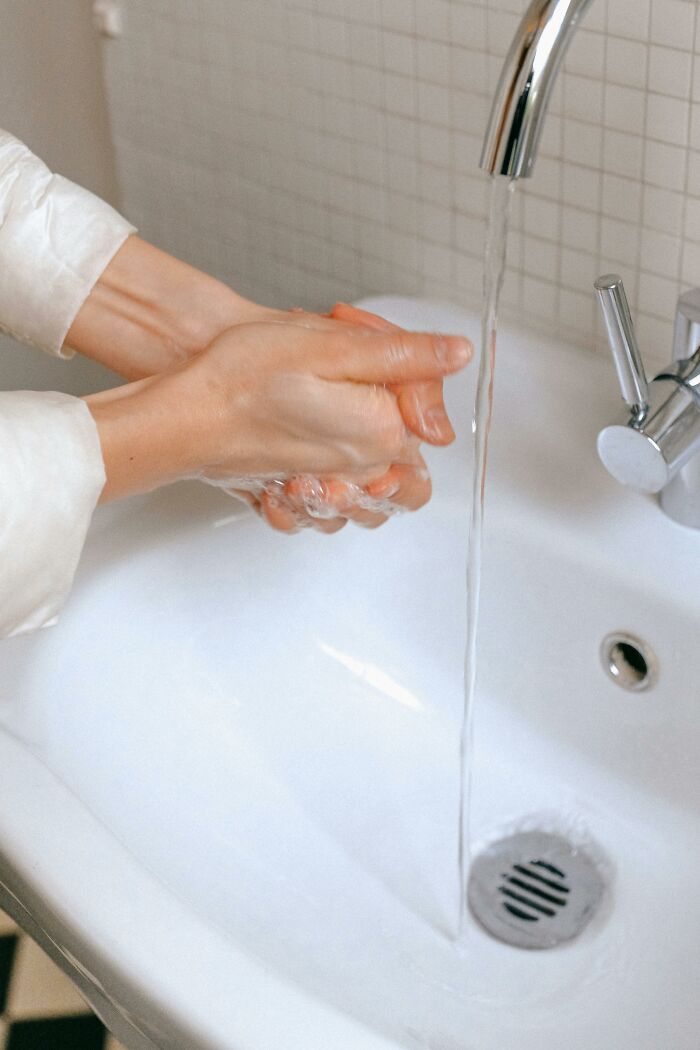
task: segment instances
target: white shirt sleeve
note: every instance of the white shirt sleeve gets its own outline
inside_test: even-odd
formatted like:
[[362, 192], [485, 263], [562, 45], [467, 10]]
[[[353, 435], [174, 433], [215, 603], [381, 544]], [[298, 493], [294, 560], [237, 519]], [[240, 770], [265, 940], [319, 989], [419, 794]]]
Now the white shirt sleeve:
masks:
[[103, 271], [134, 228], [110, 206], [90, 192], [55, 174], [21, 142], [5, 131], [0, 130], [0, 327], [22, 341], [31, 343], [53, 354], [68, 357], [73, 352], [62, 349], [66, 334], [79, 310]]
[[82, 400], [61, 393], [0, 392], [0, 638], [53, 624], [71, 587], [91, 517], [106, 479], [97, 430], [90, 411]]
[[[97, 428], [84, 401], [61, 393], [0, 392], [0, 638], [53, 624], [70, 589], [92, 515], [106, 478]], [[0, 328], [55, 355], [70, 356], [63, 348], [66, 333], [100, 275], [134, 228], [108, 205], [89, 192], [50, 171], [29, 149], [7, 132], [0, 130]]]

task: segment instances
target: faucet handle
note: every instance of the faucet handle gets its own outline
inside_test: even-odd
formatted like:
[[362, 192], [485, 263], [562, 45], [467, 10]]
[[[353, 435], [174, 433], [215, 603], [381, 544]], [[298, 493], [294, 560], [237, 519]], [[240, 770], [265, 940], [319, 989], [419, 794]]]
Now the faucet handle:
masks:
[[649, 388], [641, 355], [637, 342], [628, 302], [621, 277], [615, 274], [600, 276], [595, 284], [602, 310], [623, 399], [637, 421], [643, 420], [649, 408]]
[[673, 357], [674, 361], [684, 361], [695, 356], [700, 346], [700, 289], [695, 288], [686, 292], [679, 298], [677, 308], [674, 331], [674, 338]]

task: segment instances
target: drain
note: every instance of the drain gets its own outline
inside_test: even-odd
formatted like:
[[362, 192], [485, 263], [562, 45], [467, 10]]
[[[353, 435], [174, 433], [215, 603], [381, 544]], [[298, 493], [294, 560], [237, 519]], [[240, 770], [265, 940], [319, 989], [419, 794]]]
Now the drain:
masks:
[[638, 692], [650, 689], [657, 681], [657, 660], [649, 646], [638, 638], [626, 633], [619, 632], [608, 636], [602, 641], [601, 654], [604, 670], [615, 683], [627, 691]]
[[490, 934], [509, 945], [532, 949], [552, 948], [577, 936], [591, 920], [603, 896], [604, 884], [598, 868], [584, 852], [559, 836], [539, 831], [519, 833], [496, 842], [476, 858], [471, 867], [468, 890], [469, 906], [475, 918]]

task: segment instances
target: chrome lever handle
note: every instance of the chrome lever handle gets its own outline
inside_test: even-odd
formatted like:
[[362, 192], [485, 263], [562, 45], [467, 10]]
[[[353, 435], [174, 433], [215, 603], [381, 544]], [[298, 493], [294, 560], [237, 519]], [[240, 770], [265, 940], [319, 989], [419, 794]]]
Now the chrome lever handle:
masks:
[[637, 342], [628, 302], [621, 277], [614, 274], [600, 276], [595, 284], [603, 314], [623, 399], [630, 409], [635, 419], [641, 423], [649, 410], [649, 387], [640, 351]]
[[674, 330], [674, 361], [685, 361], [697, 354], [700, 343], [700, 289], [695, 288], [681, 295], [678, 301]]

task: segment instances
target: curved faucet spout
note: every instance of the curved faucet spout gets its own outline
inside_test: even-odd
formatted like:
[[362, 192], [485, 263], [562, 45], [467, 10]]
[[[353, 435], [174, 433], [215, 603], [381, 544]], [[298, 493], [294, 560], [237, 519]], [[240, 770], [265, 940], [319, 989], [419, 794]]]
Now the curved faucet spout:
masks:
[[576, 29], [591, 0], [532, 0], [520, 24], [505, 62], [494, 101], [481, 159], [481, 167], [491, 173], [515, 178], [528, 177], [532, 174], [550, 94], [564, 55]]

